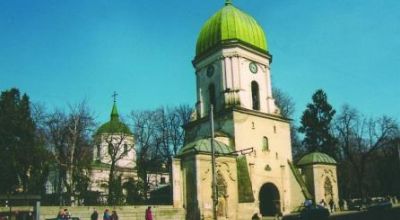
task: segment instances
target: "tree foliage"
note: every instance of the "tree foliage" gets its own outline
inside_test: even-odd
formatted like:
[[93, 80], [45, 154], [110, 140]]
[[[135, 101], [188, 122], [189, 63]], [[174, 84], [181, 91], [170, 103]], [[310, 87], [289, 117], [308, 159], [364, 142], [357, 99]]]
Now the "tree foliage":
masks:
[[308, 152], [320, 151], [329, 155], [336, 158], [335, 139], [332, 134], [331, 125], [332, 120], [336, 112], [333, 108], [329, 103], [326, 93], [320, 89], [315, 92], [312, 97], [312, 103], [309, 103], [301, 118], [301, 125], [299, 131], [304, 134], [303, 143]]
[[48, 155], [39, 141], [37, 141], [35, 123], [32, 118], [29, 97], [25, 94], [21, 95], [18, 89], [14, 88], [1, 93], [0, 102], [0, 162], [0, 193], [13, 193], [17, 191], [24, 192], [31, 192], [33, 191], [40, 192], [44, 189], [41, 185], [44, 180], [36, 174], [46, 173], [46, 160]]

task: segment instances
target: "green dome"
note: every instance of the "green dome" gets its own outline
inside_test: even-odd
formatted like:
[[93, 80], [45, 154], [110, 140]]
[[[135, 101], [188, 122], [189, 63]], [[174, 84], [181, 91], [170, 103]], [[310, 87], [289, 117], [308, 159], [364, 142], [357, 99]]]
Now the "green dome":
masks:
[[311, 165], [316, 164], [321, 164], [336, 165], [337, 163], [333, 158], [328, 155], [324, 153], [318, 152], [312, 152], [314, 153], [307, 154], [301, 158], [297, 164], [299, 166]]
[[96, 135], [105, 134], [111, 134], [120, 133], [132, 135], [132, 133], [127, 125], [123, 123], [120, 121], [118, 112], [117, 107], [115, 101], [112, 109], [110, 121], [100, 126], [96, 133]]
[[254, 18], [235, 7], [228, 0], [224, 7], [216, 13], [209, 19], [206, 22], [201, 30], [197, 40], [196, 51], [196, 57], [202, 54], [215, 46], [238, 42], [262, 51], [267, 52], [268, 51], [266, 39], [263, 29], [261, 27]]
[[[203, 138], [205, 139], [200, 139], [187, 144], [182, 148], [178, 154], [179, 155], [181, 155], [190, 152], [194, 152], [211, 153], [211, 138]], [[218, 154], [228, 154], [232, 152], [232, 148], [227, 145], [214, 139], [214, 143], [215, 151]]]

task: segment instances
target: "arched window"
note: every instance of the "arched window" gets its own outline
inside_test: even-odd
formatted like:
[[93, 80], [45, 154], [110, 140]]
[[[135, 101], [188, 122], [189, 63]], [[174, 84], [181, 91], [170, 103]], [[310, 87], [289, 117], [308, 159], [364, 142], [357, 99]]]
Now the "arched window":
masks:
[[216, 97], [215, 90], [215, 86], [214, 84], [210, 84], [209, 87], [209, 91], [208, 89], [209, 95], [209, 101], [211, 106], [211, 103], [214, 107], [215, 110], [216, 104]]
[[269, 151], [269, 143], [268, 138], [264, 136], [263, 139], [262, 147], [262, 151]]
[[252, 106], [253, 110], [260, 110], [260, 105], [259, 88], [258, 83], [256, 81], [252, 81], [251, 85], [252, 99]]
[[101, 158], [101, 145], [99, 145], [101, 144], [97, 145], [96, 151], [97, 149], [96, 156], [96, 160], [100, 160]]

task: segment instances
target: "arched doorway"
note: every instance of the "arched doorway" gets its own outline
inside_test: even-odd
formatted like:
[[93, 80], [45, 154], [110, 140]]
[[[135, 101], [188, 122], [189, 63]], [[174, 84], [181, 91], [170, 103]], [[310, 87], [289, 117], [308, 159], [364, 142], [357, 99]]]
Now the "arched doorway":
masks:
[[280, 211], [280, 197], [279, 192], [277, 188], [274, 184], [270, 183], [265, 183], [261, 188], [259, 194], [259, 206], [260, 212], [262, 216], [273, 216]]

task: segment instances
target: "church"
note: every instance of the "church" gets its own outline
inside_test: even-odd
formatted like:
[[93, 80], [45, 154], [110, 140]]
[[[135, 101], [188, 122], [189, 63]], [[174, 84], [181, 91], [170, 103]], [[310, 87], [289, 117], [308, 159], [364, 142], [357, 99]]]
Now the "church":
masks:
[[[184, 126], [185, 132], [185, 143], [173, 162], [173, 201], [175, 207], [184, 207], [186, 211], [186, 219], [212, 219], [213, 213], [212, 187], [211, 142], [213, 142], [216, 156], [216, 177], [217, 215], [218, 219], [249, 219], [256, 213], [263, 216], [273, 216], [279, 212], [289, 213], [308, 200], [313, 200], [317, 203], [322, 200], [338, 202], [338, 193], [336, 163], [334, 159], [325, 154], [317, 152], [306, 155], [295, 164], [293, 163], [290, 133], [290, 120], [281, 115], [273, 97], [270, 67], [272, 60], [264, 30], [253, 17], [237, 8], [231, 1], [227, 0], [224, 6], [207, 20], [201, 29], [197, 39], [195, 56], [192, 62], [195, 71], [197, 101], [192, 120]], [[213, 105], [215, 138], [211, 137], [210, 114]]]
[[[308, 154], [295, 163], [292, 157], [290, 126], [291, 120], [282, 116], [275, 102], [272, 90], [271, 73], [270, 69], [272, 60], [264, 30], [253, 17], [237, 8], [231, 1], [226, 0], [225, 5], [207, 20], [199, 32], [193, 64], [196, 82], [195, 88], [197, 102], [190, 122], [184, 126], [185, 132], [185, 144], [172, 161], [172, 193], [173, 207], [184, 208], [187, 220], [213, 219], [212, 180], [214, 167], [216, 177], [216, 214], [218, 219], [229, 219], [233, 220], [250, 219], [255, 214], [272, 217], [278, 213], [289, 213], [303, 204], [305, 200], [312, 200], [317, 203], [322, 201], [338, 203], [338, 191], [336, 161], [327, 155], [319, 152]], [[94, 155], [97, 165], [92, 173], [93, 181], [92, 190], [99, 190], [109, 173], [104, 168], [110, 167], [110, 158], [105, 156], [105, 149], [114, 142], [121, 142], [125, 146], [120, 153], [125, 154], [116, 166], [125, 178], [136, 178], [134, 146], [133, 135], [127, 126], [120, 123], [115, 103], [109, 121], [96, 132], [99, 141]], [[109, 136], [111, 128], [118, 128], [123, 137]], [[212, 146], [214, 146], [216, 158], [215, 167], [211, 166]], [[211, 105], [213, 108], [214, 122], [213, 133], [210, 124]]]

